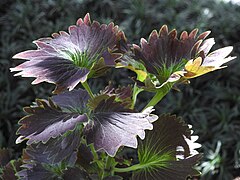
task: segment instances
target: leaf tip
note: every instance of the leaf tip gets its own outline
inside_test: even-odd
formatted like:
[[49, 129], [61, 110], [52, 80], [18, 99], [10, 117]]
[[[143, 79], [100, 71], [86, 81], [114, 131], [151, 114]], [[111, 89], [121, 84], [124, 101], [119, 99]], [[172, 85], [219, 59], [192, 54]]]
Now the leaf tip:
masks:
[[16, 139], [15, 143], [18, 144], [20, 144], [22, 142], [26, 139], [24, 136], [20, 136]]

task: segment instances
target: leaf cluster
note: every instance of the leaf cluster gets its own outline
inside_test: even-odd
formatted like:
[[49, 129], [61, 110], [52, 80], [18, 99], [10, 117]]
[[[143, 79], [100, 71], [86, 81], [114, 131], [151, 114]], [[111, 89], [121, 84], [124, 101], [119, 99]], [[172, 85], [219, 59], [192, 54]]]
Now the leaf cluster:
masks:
[[[1, 34], [0, 47], [0, 86], [1, 90], [0, 111], [1, 124], [0, 139], [0, 145], [6, 147], [12, 147], [17, 157], [21, 152], [22, 146], [16, 146], [14, 142], [16, 138], [15, 133], [17, 127], [16, 123], [18, 119], [24, 115], [21, 108], [31, 103], [36, 97], [43, 98], [49, 96], [52, 90], [52, 86], [45, 84], [34, 86], [30, 86], [30, 80], [24, 80], [13, 78], [9, 72], [9, 68], [15, 66], [15, 62], [11, 60], [12, 55], [20, 51], [32, 48], [31, 41], [40, 37], [45, 36], [62, 29], [66, 30], [69, 24], [73, 24], [78, 17], [81, 17], [89, 11], [93, 18], [103, 22], [109, 22], [114, 20], [128, 34], [128, 38], [137, 44], [140, 37], [147, 37], [153, 28], [157, 29], [163, 24], [167, 24], [180, 30], [190, 30], [197, 26], [200, 30], [207, 29], [211, 29], [213, 36], [217, 38], [218, 44], [225, 45], [233, 44], [234, 48], [235, 54], [239, 54], [239, 20], [240, 16], [239, 6], [231, 3], [226, 3], [212, 0], [202, 1], [181, 1], [175, 0], [171, 1], [165, 0], [161, 1], [155, 0], [146, 1], [142, 0], [124, 1], [116, 1], [112, 0], [96, 1], [92, 0], [88, 1], [83, 0], [57, 1], [24, 1], [2, 0], [0, 3], [0, 30]], [[211, 163], [213, 158], [206, 157], [202, 163], [201, 167], [207, 169], [204, 174], [205, 177], [210, 179], [213, 177], [226, 179], [238, 175], [239, 167], [239, 135], [238, 131], [239, 103], [238, 92], [239, 77], [238, 65], [230, 65], [230, 68], [226, 69], [222, 72], [216, 72], [201, 79], [197, 79], [192, 82], [190, 87], [183, 90], [183, 93], [171, 93], [159, 106], [157, 110], [161, 112], [171, 112], [181, 115], [195, 127], [203, 145], [202, 151], [206, 154], [209, 152], [215, 152], [219, 138], [221, 142], [220, 161], [214, 164]], [[121, 69], [117, 73], [113, 72], [112, 76], [115, 82], [126, 85], [131, 82], [127, 77], [131, 72]], [[97, 92], [105, 86], [110, 79], [106, 78], [90, 82], [94, 92]], [[141, 94], [137, 101], [140, 110], [144, 106], [144, 102], [151, 97], [150, 93]], [[207, 109], [206, 104], [210, 106]]]

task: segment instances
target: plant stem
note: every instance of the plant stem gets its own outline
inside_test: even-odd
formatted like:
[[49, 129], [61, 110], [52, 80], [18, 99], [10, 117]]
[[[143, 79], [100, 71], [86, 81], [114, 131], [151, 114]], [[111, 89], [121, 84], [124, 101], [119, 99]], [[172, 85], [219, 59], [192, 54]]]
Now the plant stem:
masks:
[[114, 171], [117, 172], [125, 172], [134, 171], [140, 169], [142, 169], [144, 166], [140, 164], [138, 164], [125, 168], [114, 168]]
[[167, 84], [160, 88], [154, 96], [150, 101], [145, 107], [144, 109], [145, 109], [151, 106], [155, 106], [170, 90], [172, 88], [173, 84], [171, 83], [172, 84]]
[[97, 164], [100, 169], [103, 169], [105, 167], [103, 165], [99, 160], [97, 152], [96, 152], [94, 147], [93, 144], [90, 144], [89, 146], [93, 155], [93, 159]]
[[140, 88], [135, 84], [137, 83], [135, 83], [133, 88], [133, 92], [132, 101], [131, 109], [135, 109], [134, 108], [137, 98], [138, 94], [144, 90]]
[[83, 82], [82, 83], [82, 84], [85, 89], [93, 100], [94, 96], [87, 82], [87, 81]]
[[112, 168], [113, 164], [115, 167], [115, 161], [113, 157], [107, 156], [106, 159], [106, 161], [104, 173], [104, 177], [110, 176], [114, 175], [114, 172]]
[[89, 146], [93, 155], [94, 160], [98, 160], [98, 156], [97, 152], [96, 152], [94, 147], [93, 144], [90, 144]]
[[113, 158], [109, 156], [107, 156], [105, 169], [110, 170], [112, 163]]

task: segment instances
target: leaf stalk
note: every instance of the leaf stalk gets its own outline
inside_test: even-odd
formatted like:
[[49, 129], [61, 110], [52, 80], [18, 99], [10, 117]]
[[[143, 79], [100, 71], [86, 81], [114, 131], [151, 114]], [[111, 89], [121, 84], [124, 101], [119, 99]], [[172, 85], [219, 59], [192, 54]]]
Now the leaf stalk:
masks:
[[85, 89], [88, 93], [91, 98], [92, 98], [93, 100], [94, 96], [92, 92], [91, 89], [88, 84], [86, 80], [85, 82], [82, 82], [82, 84]]

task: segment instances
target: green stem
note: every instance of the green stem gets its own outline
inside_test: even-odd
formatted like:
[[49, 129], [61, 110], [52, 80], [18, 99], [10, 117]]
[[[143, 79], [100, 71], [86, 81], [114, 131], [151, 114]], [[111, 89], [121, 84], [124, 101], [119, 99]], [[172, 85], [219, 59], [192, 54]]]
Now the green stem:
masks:
[[144, 165], [138, 164], [125, 168], [114, 168], [114, 172], [126, 172], [133, 171], [144, 168]]
[[97, 152], [96, 152], [94, 147], [93, 144], [90, 144], [89, 146], [93, 155], [94, 160], [98, 160], [98, 156]]
[[113, 157], [107, 156], [106, 161], [104, 173], [104, 176], [102, 177], [113, 176], [114, 174], [114, 172], [112, 168], [115, 163], [114, 161], [115, 161]]
[[132, 101], [131, 109], [135, 109], [134, 108], [137, 98], [138, 94], [144, 90], [140, 88], [135, 84], [137, 83], [135, 83], [133, 88], [133, 92]]
[[85, 89], [93, 100], [94, 96], [87, 82], [87, 81], [83, 82], [82, 83], [82, 84]]
[[147, 105], [146, 105], [144, 109], [145, 109], [151, 106], [155, 106], [160, 100], [162, 100], [163, 97], [169, 92], [173, 85], [174, 84], [167, 84], [165, 85], [157, 91], [157, 92]]
[[106, 160], [106, 164], [105, 169], [109, 170], [111, 167], [112, 161], [112, 157], [108, 156], [107, 156]]
[[89, 146], [93, 155], [93, 159], [97, 164], [100, 169], [103, 169], [105, 167], [103, 165], [99, 160], [97, 152], [96, 152], [94, 147], [93, 144], [90, 144]]

